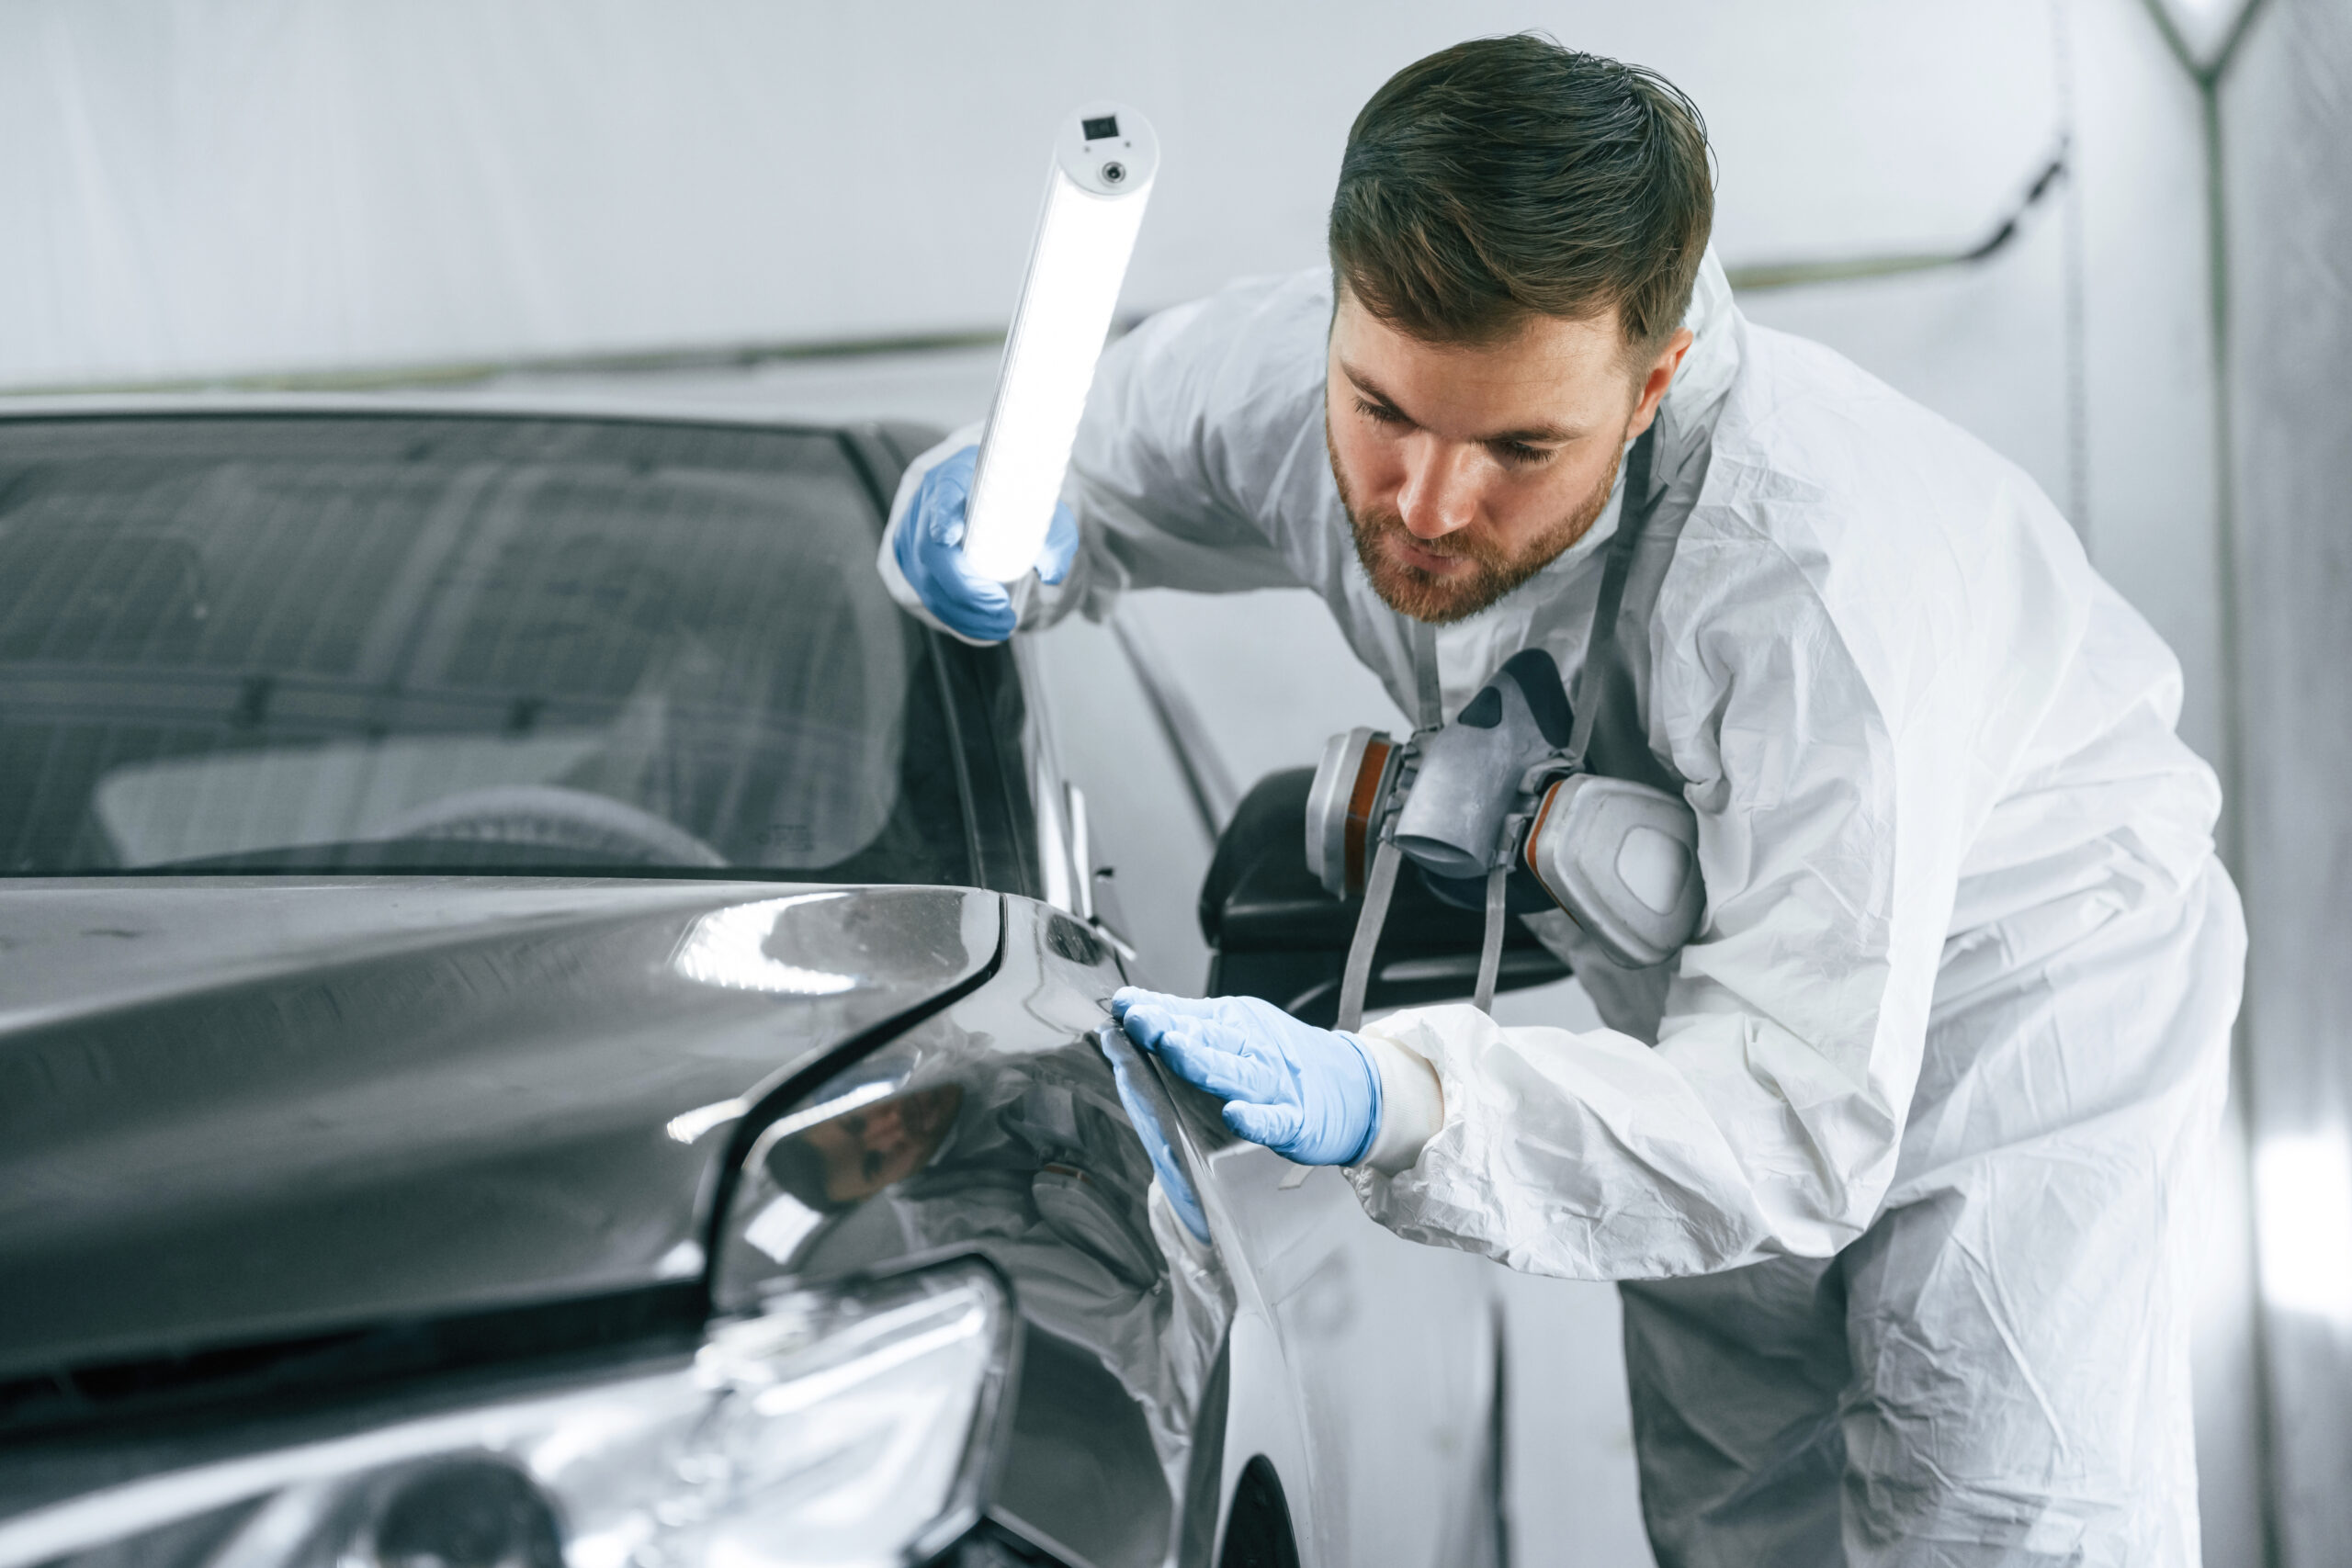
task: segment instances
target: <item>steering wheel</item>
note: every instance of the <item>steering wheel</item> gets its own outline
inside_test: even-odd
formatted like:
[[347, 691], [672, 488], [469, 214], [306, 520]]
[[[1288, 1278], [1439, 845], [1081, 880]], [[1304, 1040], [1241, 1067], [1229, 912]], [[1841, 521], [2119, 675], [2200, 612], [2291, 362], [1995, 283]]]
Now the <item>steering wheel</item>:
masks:
[[476, 840], [576, 852], [626, 863], [718, 869], [729, 863], [716, 849], [665, 819], [612, 797], [557, 785], [531, 784], [498, 786], [465, 791], [424, 803], [382, 823], [368, 836], [379, 840]]

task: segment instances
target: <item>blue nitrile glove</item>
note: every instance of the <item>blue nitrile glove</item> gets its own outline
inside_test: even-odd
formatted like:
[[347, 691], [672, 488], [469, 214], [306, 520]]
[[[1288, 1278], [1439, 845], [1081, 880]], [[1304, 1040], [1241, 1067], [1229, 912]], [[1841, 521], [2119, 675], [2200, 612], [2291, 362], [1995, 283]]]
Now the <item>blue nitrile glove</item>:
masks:
[[1123, 987], [1112, 998], [1112, 1010], [1134, 1043], [1159, 1055], [1184, 1080], [1226, 1100], [1223, 1119], [1233, 1132], [1304, 1165], [1351, 1165], [1366, 1156], [1376, 1137], [1382, 1110], [1378, 1070], [1355, 1036], [1305, 1025], [1266, 1001], [1252, 998], [1186, 998]]
[[[957, 452], [929, 469], [919, 483], [893, 544], [899, 569], [927, 609], [947, 628], [971, 642], [996, 643], [1009, 638], [1019, 619], [1006, 586], [971, 570], [962, 551], [967, 507], [979, 450], [976, 445]], [[1067, 576], [1080, 542], [1075, 518], [1068, 504], [1057, 504], [1035, 569], [1042, 583], [1059, 584]]]
[[1155, 1170], [1170, 1208], [1197, 1241], [1206, 1244], [1211, 1235], [1199, 1200], [1179, 1156], [1170, 1144], [1150, 1093], [1138, 1079], [1147, 1069], [1119, 1025], [1105, 1023], [1097, 1032], [1098, 1045], [1113, 1066], [1117, 1093]]

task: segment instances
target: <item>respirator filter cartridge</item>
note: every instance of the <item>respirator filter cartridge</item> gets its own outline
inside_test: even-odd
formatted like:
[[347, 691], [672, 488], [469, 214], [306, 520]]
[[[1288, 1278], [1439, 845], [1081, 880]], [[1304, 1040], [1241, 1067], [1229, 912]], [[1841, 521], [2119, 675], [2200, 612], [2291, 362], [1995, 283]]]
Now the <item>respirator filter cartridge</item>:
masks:
[[1371, 852], [1401, 770], [1405, 750], [1386, 733], [1362, 727], [1329, 739], [1319, 760], [1307, 801], [1305, 844], [1307, 865], [1329, 894], [1342, 900], [1363, 894]]
[[1616, 961], [1630, 967], [1648, 967], [1665, 961], [1691, 940], [1703, 912], [1704, 890], [1697, 862], [1696, 818], [1685, 801], [1644, 784], [1586, 773], [1573, 773], [1554, 782], [1543, 795], [1523, 849], [1525, 863], [1558, 904]]

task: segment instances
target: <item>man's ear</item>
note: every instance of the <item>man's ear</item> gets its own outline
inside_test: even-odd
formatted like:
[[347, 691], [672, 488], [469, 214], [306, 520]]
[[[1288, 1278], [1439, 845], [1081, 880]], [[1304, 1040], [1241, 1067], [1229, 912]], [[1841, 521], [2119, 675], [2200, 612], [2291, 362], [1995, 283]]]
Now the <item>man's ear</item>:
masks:
[[1685, 355], [1696, 340], [1689, 328], [1679, 328], [1649, 363], [1639, 385], [1638, 400], [1627, 428], [1628, 441], [1646, 432], [1655, 419], [1657, 410]]

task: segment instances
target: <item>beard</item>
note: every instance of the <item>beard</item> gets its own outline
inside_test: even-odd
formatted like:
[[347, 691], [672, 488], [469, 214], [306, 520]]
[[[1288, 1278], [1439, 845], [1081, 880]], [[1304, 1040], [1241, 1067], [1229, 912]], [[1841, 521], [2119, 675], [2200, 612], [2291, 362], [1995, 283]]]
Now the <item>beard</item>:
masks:
[[[1444, 626], [1478, 615], [1520, 587], [1581, 539], [1607, 507], [1623, 458], [1623, 443], [1591, 492], [1569, 513], [1537, 530], [1522, 548], [1512, 552], [1472, 536], [1466, 528], [1429, 541], [1413, 536], [1396, 511], [1368, 512], [1357, 505], [1330, 440], [1327, 413], [1327, 446], [1334, 479], [1351, 529], [1357, 555], [1377, 595], [1392, 609], [1417, 621]], [[1403, 539], [1423, 552], [1470, 563], [1474, 570], [1464, 574], [1441, 576], [1407, 563], [1394, 553], [1387, 541]]]

